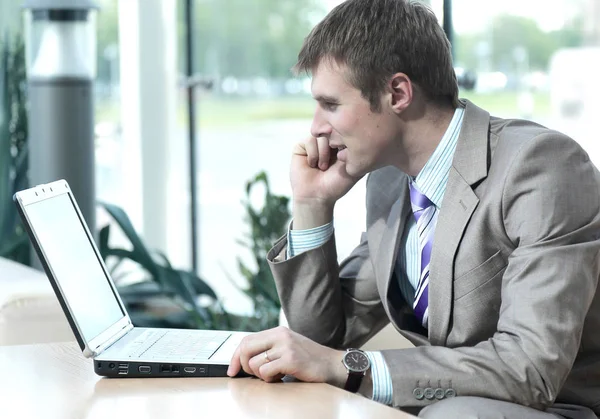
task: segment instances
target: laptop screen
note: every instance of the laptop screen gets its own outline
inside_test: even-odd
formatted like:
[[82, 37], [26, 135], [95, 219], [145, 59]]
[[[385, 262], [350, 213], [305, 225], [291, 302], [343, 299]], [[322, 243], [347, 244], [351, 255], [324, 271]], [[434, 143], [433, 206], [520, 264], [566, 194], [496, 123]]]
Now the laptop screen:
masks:
[[29, 218], [31, 227], [38, 237], [39, 244], [45, 253], [48, 263], [52, 269], [57, 280], [86, 341], [90, 341], [125, 316], [122, 310], [100, 263], [68, 194], [65, 193], [37, 202], [26, 205], [25, 210]]

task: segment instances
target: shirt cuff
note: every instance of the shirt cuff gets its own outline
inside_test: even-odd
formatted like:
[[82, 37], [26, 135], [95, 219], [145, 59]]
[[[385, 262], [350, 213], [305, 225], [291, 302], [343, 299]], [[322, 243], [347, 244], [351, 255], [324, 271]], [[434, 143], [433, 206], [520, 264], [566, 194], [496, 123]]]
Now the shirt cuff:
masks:
[[373, 386], [373, 391], [372, 400], [386, 405], [391, 406], [393, 399], [393, 390], [392, 379], [387, 365], [381, 353], [382, 352], [373, 352], [367, 351], [366, 353], [370, 361]]
[[287, 255], [288, 259], [306, 251], [314, 249], [321, 246], [327, 242], [333, 234], [334, 231], [333, 222], [314, 228], [303, 230], [291, 230], [292, 222], [290, 222], [288, 229], [287, 240], [288, 238]]

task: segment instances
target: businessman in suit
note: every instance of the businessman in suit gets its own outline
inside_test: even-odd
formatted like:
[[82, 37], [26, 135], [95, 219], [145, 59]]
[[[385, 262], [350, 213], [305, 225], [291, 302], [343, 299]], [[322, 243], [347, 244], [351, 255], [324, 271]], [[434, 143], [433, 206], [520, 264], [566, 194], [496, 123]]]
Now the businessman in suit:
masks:
[[[489, 418], [595, 418], [600, 412], [600, 296], [598, 291], [600, 240], [600, 176], [585, 152], [569, 137], [530, 122], [495, 118], [469, 101], [459, 101], [448, 41], [428, 7], [403, 0], [348, 0], [333, 10], [306, 38], [296, 68], [312, 73], [312, 93], [317, 103], [310, 136], [295, 147], [292, 159], [293, 221], [287, 235], [278, 240], [268, 256], [290, 329], [278, 328], [247, 336], [234, 355], [228, 374], [234, 375], [241, 369], [272, 383], [288, 373], [304, 381], [329, 383], [428, 418], [474, 417]], [[361, 177], [367, 175], [367, 228], [358, 247], [338, 266], [333, 225], [333, 206]], [[367, 352], [355, 350], [390, 322], [415, 348]]]

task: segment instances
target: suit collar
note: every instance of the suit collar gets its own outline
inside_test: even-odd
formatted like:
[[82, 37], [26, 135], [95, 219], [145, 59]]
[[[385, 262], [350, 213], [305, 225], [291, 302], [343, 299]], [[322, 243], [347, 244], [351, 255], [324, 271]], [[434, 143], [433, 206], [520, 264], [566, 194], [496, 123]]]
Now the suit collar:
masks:
[[463, 99], [462, 102], [465, 106], [465, 113], [462, 128], [459, 137], [452, 165], [465, 181], [468, 185], [473, 185], [487, 176], [489, 156], [488, 134], [490, 121], [490, 114], [486, 111], [478, 107], [468, 100]]

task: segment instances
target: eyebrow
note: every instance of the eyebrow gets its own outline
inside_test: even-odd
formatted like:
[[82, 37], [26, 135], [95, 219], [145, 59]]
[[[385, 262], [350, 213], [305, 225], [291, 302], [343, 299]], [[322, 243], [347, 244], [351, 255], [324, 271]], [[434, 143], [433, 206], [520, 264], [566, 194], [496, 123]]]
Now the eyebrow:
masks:
[[318, 96], [314, 96], [314, 99], [319, 102], [330, 102], [337, 103], [338, 101], [338, 99], [332, 96], [324, 95], [316, 95]]

